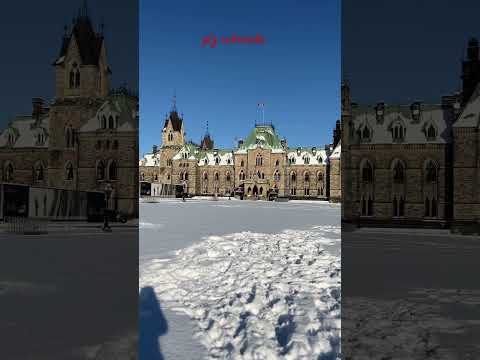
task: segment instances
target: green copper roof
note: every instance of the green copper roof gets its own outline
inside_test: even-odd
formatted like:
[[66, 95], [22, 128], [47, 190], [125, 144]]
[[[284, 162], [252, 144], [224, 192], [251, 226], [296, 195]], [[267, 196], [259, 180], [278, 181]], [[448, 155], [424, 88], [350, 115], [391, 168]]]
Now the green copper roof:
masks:
[[240, 146], [240, 149], [244, 149], [255, 148], [258, 144], [262, 146], [267, 149], [280, 149], [282, 148], [280, 140], [274, 129], [272, 125], [257, 125], [245, 140], [242, 146]]

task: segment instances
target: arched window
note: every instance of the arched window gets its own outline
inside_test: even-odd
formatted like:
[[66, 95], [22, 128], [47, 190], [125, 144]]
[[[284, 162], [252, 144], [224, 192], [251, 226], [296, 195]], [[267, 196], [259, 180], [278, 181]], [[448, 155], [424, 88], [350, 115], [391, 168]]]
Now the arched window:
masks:
[[[143, 173], [142, 172], [140, 176], [142, 181], [145, 180], [145, 174]], [[97, 169], [97, 180], [98, 178], [98, 167]]]
[[308, 172], [307, 171], [304, 175], [304, 180], [305, 182], [309, 182], [310, 180], [310, 176]]
[[173, 141], [173, 134], [171, 130], [170, 131], [168, 135], [168, 141]]
[[294, 183], [296, 182], [296, 173], [294, 172], [292, 173], [291, 174], [291, 182]]
[[35, 180], [38, 181], [43, 181], [44, 179], [44, 171], [43, 166], [40, 162], [36, 164], [34, 171]]
[[370, 128], [369, 130], [368, 126], [364, 126], [362, 133], [362, 139], [366, 140], [370, 140]]
[[218, 165], [219, 165], [220, 161], [220, 159], [217, 155], [217, 157], [215, 157], [215, 164]]
[[110, 115], [108, 119], [108, 125], [109, 129], [113, 129], [114, 127], [114, 120], [112, 116]]
[[317, 159], [318, 163], [322, 164], [321, 163], [323, 162], [323, 158], [320, 156], [318, 156]]
[[437, 170], [435, 164], [431, 161], [430, 160], [427, 164], [426, 169], [426, 182], [436, 182], [437, 180]]
[[119, 118], [118, 114], [115, 118], [115, 128], [118, 128], [119, 124]]
[[227, 172], [226, 177], [226, 181], [229, 182], [231, 181], [231, 177], [229, 172]]
[[263, 159], [261, 155], [259, 153], [256, 158], [256, 165], [258, 166], [262, 166], [263, 164]]
[[323, 180], [323, 174], [322, 172], [318, 172], [317, 176], [317, 180], [320, 182], [324, 181]]
[[245, 174], [243, 170], [241, 170], [239, 174], [239, 179], [240, 181], [245, 180]]
[[434, 140], [436, 137], [436, 130], [432, 124], [430, 124], [426, 132], [427, 136], [427, 140]]
[[80, 86], [80, 73], [79, 69], [77, 69], [75, 75], [75, 88], [79, 88]]
[[393, 182], [399, 184], [403, 184], [405, 179], [404, 167], [400, 161], [397, 161], [393, 169]]
[[206, 180], [208, 180], [208, 174], [205, 172], [203, 175], [203, 179]]
[[274, 174], [274, 180], [276, 181], [280, 181], [280, 173], [277, 169]]
[[101, 125], [102, 129], [106, 129], [107, 123], [106, 117], [103, 115], [102, 117], [102, 121]]
[[279, 165], [279, 160], [276, 160], [275, 165], [277, 168]]
[[117, 180], [117, 166], [115, 161], [113, 160], [112, 160], [109, 165], [109, 180]]
[[241, 167], [244, 167], [244, 160], [242, 160], [240, 164]]
[[219, 173], [217, 172], [214, 174], [214, 178], [216, 182], [217, 181], [218, 183], [219, 179]]
[[73, 165], [69, 162], [68, 162], [65, 168], [65, 179], [68, 180], [73, 180], [74, 174], [73, 169]]
[[14, 170], [13, 166], [11, 162], [8, 162], [5, 167], [4, 170], [4, 181], [10, 182], [13, 181], [14, 175]]
[[73, 69], [72, 69], [69, 74], [69, 86], [70, 88], [74, 88], [75, 86], [75, 73]]
[[373, 181], [373, 169], [370, 163], [370, 162], [367, 161], [364, 165], [362, 169], [362, 181], [366, 183], [372, 183]]
[[406, 129], [402, 124], [398, 123], [392, 127], [392, 137], [394, 141], [403, 141], [404, 138], [406, 133]]
[[[105, 178], [105, 166], [103, 161], [99, 161], [97, 164], [96, 172], [96, 176], [97, 180], [104, 180]], [[142, 177], [144, 177], [144, 174], [142, 174]]]
[[310, 157], [309, 156], [305, 156], [304, 159], [304, 164], [309, 164], [310, 162]]

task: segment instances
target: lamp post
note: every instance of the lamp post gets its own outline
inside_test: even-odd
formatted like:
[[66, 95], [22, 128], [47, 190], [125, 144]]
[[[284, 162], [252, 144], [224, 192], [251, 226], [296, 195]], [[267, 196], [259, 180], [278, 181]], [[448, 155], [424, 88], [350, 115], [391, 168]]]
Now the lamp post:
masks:
[[105, 194], [105, 198], [104, 219], [104, 225], [102, 229], [105, 232], [111, 232], [112, 230], [110, 226], [109, 225], [109, 217], [110, 213], [109, 208], [109, 200], [113, 189], [109, 181], [105, 184], [105, 188], [104, 190]]

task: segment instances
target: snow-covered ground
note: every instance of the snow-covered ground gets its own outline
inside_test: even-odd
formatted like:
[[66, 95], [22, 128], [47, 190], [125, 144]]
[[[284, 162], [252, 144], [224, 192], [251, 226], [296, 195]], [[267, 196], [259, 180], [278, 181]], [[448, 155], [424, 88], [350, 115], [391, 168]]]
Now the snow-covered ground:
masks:
[[[182, 201], [168, 200], [155, 204], [141, 204], [140, 243], [140, 288], [152, 286], [162, 306], [171, 330], [193, 327], [196, 341], [187, 336], [183, 339], [170, 337], [172, 330], [159, 339], [164, 358], [182, 358], [195, 352], [195, 358], [256, 359], [336, 359], [340, 349], [340, 207], [323, 202], [309, 202], [277, 203], [221, 200], [217, 201], [199, 200]], [[198, 350], [199, 343], [203, 351]]]

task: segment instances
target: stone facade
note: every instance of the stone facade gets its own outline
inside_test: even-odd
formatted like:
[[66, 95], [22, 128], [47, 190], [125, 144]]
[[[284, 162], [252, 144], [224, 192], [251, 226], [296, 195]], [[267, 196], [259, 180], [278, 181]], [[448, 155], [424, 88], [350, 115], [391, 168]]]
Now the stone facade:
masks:
[[54, 63], [56, 96], [46, 107], [42, 99], [34, 98], [32, 114], [27, 116], [19, 116], [0, 134], [0, 169], [2, 182], [71, 190], [104, 192], [106, 182], [110, 183], [113, 189], [109, 207], [130, 216], [138, 216], [138, 168], [137, 164], [138, 144], [138, 98], [125, 89], [111, 90], [109, 86], [111, 72], [107, 60], [103, 35], [95, 32], [89, 17], [85, 10], [76, 19], [70, 32], [63, 37], [60, 54]]
[[[216, 149], [208, 131], [200, 145], [185, 141], [183, 119], [181, 119], [175, 105], [166, 119], [162, 131], [162, 143], [160, 147], [154, 146], [152, 153], [146, 154], [139, 162], [140, 180], [160, 185], [164, 189], [163, 194], [172, 194], [176, 185], [184, 185], [190, 195], [209, 195], [228, 196], [242, 190], [246, 198], [257, 198], [266, 199], [269, 193], [273, 192], [282, 197], [321, 199], [328, 200], [329, 186], [333, 180], [336, 196], [340, 197], [340, 178], [339, 173], [340, 143], [323, 147], [307, 147], [289, 148], [285, 139], [280, 139], [272, 124], [257, 125], [245, 140], [240, 140], [236, 149]], [[329, 155], [334, 149], [338, 151], [334, 163], [335, 169], [332, 179], [329, 178]], [[336, 132], [340, 133], [340, 123], [338, 122]], [[337, 136], [337, 143], [341, 139]]]
[[440, 104], [426, 104], [417, 102], [407, 105], [393, 105], [381, 103], [373, 105], [360, 105], [351, 101], [349, 85], [342, 85], [342, 185], [343, 203], [342, 216], [345, 221], [432, 224], [446, 225], [460, 223], [478, 223], [480, 219], [480, 197], [477, 190], [480, 173], [480, 140], [478, 119], [480, 115], [480, 78], [471, 78], [480, 74], [479, 47], [477, 40], [471, 38], [467, 52], [467, 58], [463, 63], [463, 92], [442, 97]]

